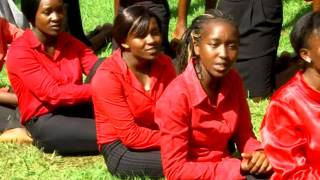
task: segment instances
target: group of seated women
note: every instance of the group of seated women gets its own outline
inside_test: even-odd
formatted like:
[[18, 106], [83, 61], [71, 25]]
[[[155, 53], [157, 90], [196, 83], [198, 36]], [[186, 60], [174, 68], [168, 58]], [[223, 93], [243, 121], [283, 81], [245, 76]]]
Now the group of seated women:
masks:
[[[57, 152], [62, 155], [102, 153], [109, 172], [120, 177], [133, 177], [138, 176], [156, 178], [164, 176], [168, 179], [255, 179], [260, 178], [287, 179], [319, 179], [320, 163], [316, 160], [320, 152], [319, 124], [320, 92], [320, 13], [311, 13], [304, 16], [295, 26], [291, 35], [291, 42], [298, 56], [303, 62], [303, 69], [273, 96], [261, 128], [263, 144], [259, 142], [253, 134], [250, 114], [241, 78], [233, 68], [239, 49], [239, 31], [232, 19], [217, 10], [210, 10], [194, 19], [182, 38], [182, 45], [179, 50], [175, 69], [171, 58], [162, 53], [160, 24], [158, 17], [147, 9], [140, 6], [128, 7], [114, 19], [113, 38], [119, 46], [99, 67], [90, 83], [83, 83], [83, 74], [89, 74], [97, 62], [97, 56], [81, 42], [65, 32], [61, 32], [64, 15], [63, 0], [22, 0], [26, 8], [22, 10], [34, 28], [27, 30], [11, 44], [7, 60], [8, 75], [13, 89], [17, 96], [21, 122], [31, 134], [35, 145], [45, 152]], [[234, 156], [234, 148], [240, 153], [239, 157]]]

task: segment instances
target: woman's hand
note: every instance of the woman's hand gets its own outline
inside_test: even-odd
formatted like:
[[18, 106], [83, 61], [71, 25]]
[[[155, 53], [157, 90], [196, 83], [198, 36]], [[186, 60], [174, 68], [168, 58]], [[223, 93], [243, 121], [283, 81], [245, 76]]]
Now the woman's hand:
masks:
[[259, 150], [251, 153], [242, 153], [241, 155], [242, 159], [241, 166], [241, 171], [255, 175], [259, 175], [266, 174], [270, 173], [272, 171], [272, 167], [268, 160], [267, 159], [265, 154], [263, 150]]

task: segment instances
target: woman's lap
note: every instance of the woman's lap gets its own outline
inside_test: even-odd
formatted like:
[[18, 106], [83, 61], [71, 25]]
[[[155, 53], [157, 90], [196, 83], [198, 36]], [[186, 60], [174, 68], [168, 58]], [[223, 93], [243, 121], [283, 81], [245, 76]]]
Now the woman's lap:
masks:
[[104, 157], [107, 166], [110, 173], [117, 175], [121, 177], [132, 176], [139, 176], [155, 178], [162, 177], [163, 175], [160, 153], [160, 150], [137, 151], [129, 149], [122, 144], [121, 141], [118, 140], [114, 142], [103, 146], [102, 149], [102, 153]]

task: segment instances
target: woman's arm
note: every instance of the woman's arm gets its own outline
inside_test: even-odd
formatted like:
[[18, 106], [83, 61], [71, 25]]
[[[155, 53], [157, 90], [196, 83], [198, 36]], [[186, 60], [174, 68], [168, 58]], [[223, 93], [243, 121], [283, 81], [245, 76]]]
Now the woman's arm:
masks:
[[18, 102], [17, 97], [14, 93], [6, 92], [1, 92], [0, 90], [0, 104], [14, 106], [16, 106]]
[[265, 152], [267, 153], [268, 158], [271, 163], [273, 167], [275, 172], [274, 177], [277, 179], [320, 179], [320, 173], [318, 168], [314, 167], [310, 164], [306, 155], [306, 146], [308, 146], [308, 141], [309, 137], [299, 128], [300, 120], [295, 111], [291, 109], [289, 104], [273, 100], [269, 106], [261, 127], [262, 140], [264, 145]]
[[185, 32], [187, 25], [187, 15], [190, 3], [190, 0], [179, 0], [178, 3], [178, 14], [177, 21], [175, 29], [173, 33], [173, 40], [174, 38], [178, 39], [181, 39], [184, 32]]
[[140, 149], [159, 148], [159, 140], [160, 134], [158, 130], [152, 130], [148, 128], [142, 127], [137, 124], [127, 102], [123, 86], [117, 76], [105, 69], [101, 70], [101, 68], [96, 74], [91, 83], [92, 87], [93, 96], [93, 100], [97, 130], [98, 142], [100, 137], [105, 137], [104, 132], [108, 130], [103, 128], [107, 124], [112, 126], [116, 131], [118, 136], [122, 143], [128, 147], [135, 149]]
[[253, 132], [253, 127], [251, 121], [250, 112], [249, 108], [245, 94], [243, 85], [239, 75], [237, 74], [232, 78], [233, 86], [234, 84], [233, 89], [237, 89], [237, 93], [233, 95], [235, 103], [237, 103], [239, 107], [235, 113], [236, 113], [238, 117], [237, 119], [235, 131], [233, 136], [232, 139], [236, 144], [237, 145], [237, 149], [241, 152], [247, 152], [245, 153], [253, 152], [256, 150], [261, 149], [261, 144], [256, 138]]
[[120, 0], [114, 0], [114, 17], [116, 17], [118, 15], [120, 3]]
[[161, 134], [160, 142], [161, 146], [161, 155], [164, 172], [165, 175], [168, 180], [175, 179], [242, 179], [243, 177], [240, 173], [240, 160], [233, 158], [228, 158], [213, 162], [207, 161], [204, 162], [198, 161], [196, 157], [192, 157], [189, 141], [191, 141], [191, 132], [192, 130], [190, 126], [192, 117], [189, 103], [186, 96], [180, 92], [185, 87], [177, 88], [170, 88], [172, 84], [167, 87], [165, 92], [157, 103], [156, 107], [155, 116], [156, 122], [159, 126]]
[[78, 52], [77, 54], [81, 64], [82, 68], [84, 74], [88, 75], [95, 63], [97, 62], [98, 58], [91, 49], [86, 46], [85, 44], [78, 40], [74, 38], [70, 38], [70, 42], [71, 41], [73, 46], [68, 50]]
[[90, 101], [91, 97], [90, 85], [76, 84], [71, 83], [67, 84], [61, 83], [55, 79], [50, 75], [46, 69], [41, 66], [36, 56], [33, 54], [34, 52], [31, 48], [21, 47], [13, 47], [13, 45], [8, 53], [8, 59], [10, 59], [7, 63], [7, 68], [9, 76], [11, 83], [13, 79], [18, 79], [23, 82], [24, 88], [26, 88], [35, 96], [41, 101], [45, 103], [54, 107], [59, 107], [62, 105], [70, 105]]

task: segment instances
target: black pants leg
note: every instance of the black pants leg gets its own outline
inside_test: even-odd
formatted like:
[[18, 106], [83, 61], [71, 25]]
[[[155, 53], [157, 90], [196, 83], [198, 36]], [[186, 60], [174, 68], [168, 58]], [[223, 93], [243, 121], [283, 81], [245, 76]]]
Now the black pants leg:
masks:
[[232, 16], [239, 26], [240, 36], [240, 42], [238, 58], [236, 65], [237, 68], [244, 81], [246, 89], [248, 89], [250, 97], [265, 97], [270, 95], [274, 88], [274, 62], [275, 62], [280, 35], [283, 16], [282, 13], [282, 0], [219, 0], [218, 8], [227, 14]]
[[[63, 109], [54, 113], [50, 113], [31, 120], [26, 124], [26, 127], [32, 136], [34, 140], [35, 145], [39, 148], [43, 149], [43, 151], [47, 153], [51, 153], [54, 151], [62, 155], [80, 155], [97, 154], [98, 150], [96, 140], [96, 133], [95, 122], [93, 118], [86, 117], [89, 113], [85, 113], [93, 110], [89, 109], [83, 109], [73, 110], [77, 108], [73, 108], [70, 112], [67, 107]], [[80, 112], [86, 112], [76, 117], [75, 114], [82, 113]], [[63, 113], [64, 110], [67, 113]]]
[[159, 150], [149, 151], [135, 151], [127, 148], [119, 140], [112, 143], [102, 146], [102, 153], [104, 157], [107, 167], [110, 173], [124, 178], [127, 177], [134, 177], [139, 176], [143, 177], [158, 178], [163, 176], [162, 166], [161, 161], [160, 152]]
[[246, 180], [268, 180], [270, 177], [270, 175], [263, 176], [259, 176], [247, 175], [246, 178]]
[[248, 97], [265, 97], [269, 96], [273, 92], [274, 84], [274, 70], [273, 72], [274, 63], [276, 55], [276, 52], [272, 53], [274, 54], [269, 54], [261, 57], [253, 58], [245, 60], [239, 60], [235, 65], [236, 69], [241, 73], [239, 73], [241, 77], [244, 81], [244, 86], [245, 86]]
[[4, 106], [5, 105], [0, 105], [0, 132], [4, 131], [4, 130], [16, 128], [21, 128], [22, 126], [20, 123], [19, 112], [16, 108], [12, 107]]
[[0, 132], [4, 131], [5, 130], [8, 123], [8, 118], [14, 113], [14, 109], [4, 106], [1, 105], [0, 108]]

